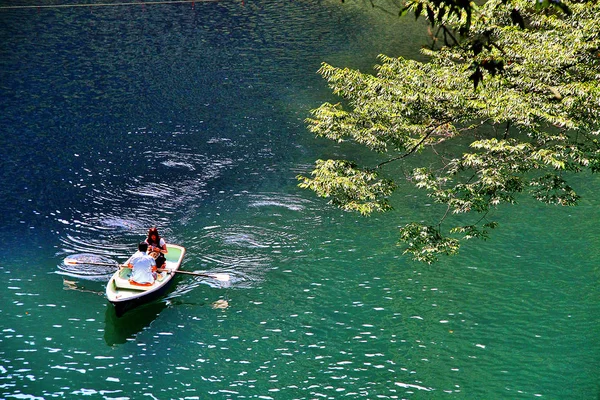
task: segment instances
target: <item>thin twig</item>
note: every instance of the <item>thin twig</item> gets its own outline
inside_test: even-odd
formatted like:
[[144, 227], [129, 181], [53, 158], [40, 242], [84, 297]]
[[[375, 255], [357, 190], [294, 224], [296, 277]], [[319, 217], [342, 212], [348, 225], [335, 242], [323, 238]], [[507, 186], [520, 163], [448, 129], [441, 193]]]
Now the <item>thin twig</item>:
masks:
[[511, 126], [511, 121], [509, 120], [507, 120], [506, 129], [505, 128], [504, 138], [502, 139], [506, 140], [508, 138], [510, 126]]
[[412, 154], [419, 149], [422, 144], [434, 133], [436, 129], [452, 121], [454, 119], [450, 118], [449, 119], [431, 128], [429, 132], [416, 144], [409, 150], [405, 153], [399, 156], [390, 159], [383, 162], [371, 169], [378, 169], [384, 165], [407, 157]]
[[[459, 45], [460, 43], [455, 37], [452, 33], [446, 26], [447, 25], [443, 24], [440, 26], [444, 29], [444, 33], [445, 35], [449, 35], [456, 45]], [[445, 42], [449, 47], [450, 45], [445, 38]]]

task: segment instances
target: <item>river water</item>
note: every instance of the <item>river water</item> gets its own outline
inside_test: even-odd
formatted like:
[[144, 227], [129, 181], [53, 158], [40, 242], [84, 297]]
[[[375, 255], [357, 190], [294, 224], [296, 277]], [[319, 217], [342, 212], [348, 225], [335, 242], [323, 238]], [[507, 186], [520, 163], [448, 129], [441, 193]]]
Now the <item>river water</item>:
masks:
[[[303, 122], [311, 108], [335, 99], [316, 72], [322, 61], [369, 71], [380, 53], [417, 57], [425, 29], [411, 19], [399, 20], [365, 3], [352, 4], [329, 1], [234, 0], [177, 4], [55, 8], [0, 9], [1, 230], [3, 234], [0, 270], [3, 299], [0, 311], [0, 397], [10, 399], [198, 399], [213, 398], [310, 399], [329, 398], [597, 399], [600, 393], [600, 309], [598, 255], [599, 180], [590, 175], [575, 182], [584, 198], [579, 208], [556, 208], [529, 203], [496, 211], [500, 226], [490, 241], [469, 243], [459, 255], [429, 267], [409, 261], [396, 245], [398, 225], [438, 215], [423, 194], [402, 186], [393, 199], [395, 211], [369, 218], [343, 213], [296, 186], [295, 175], [308, 172], [316, 158], [343, 156], [356, 150], [314, 139]], [[103, 293], [107, 277], [91, 279], [61, 274], [58, 266], [67, 255], [91, 252], [123, 263], [150, 225], [157, 225], [165, 239], [188, 248], [182, 270], [230, 273], [230, 285], [199, 277], [178, 277], [172, 291], [163, 299], [117, 318]]]

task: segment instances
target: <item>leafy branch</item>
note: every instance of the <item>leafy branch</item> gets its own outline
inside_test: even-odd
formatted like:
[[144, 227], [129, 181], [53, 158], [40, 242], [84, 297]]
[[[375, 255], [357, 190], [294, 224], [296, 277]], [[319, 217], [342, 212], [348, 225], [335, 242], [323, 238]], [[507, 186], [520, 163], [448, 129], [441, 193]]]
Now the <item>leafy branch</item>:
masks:
[[[390, 197], [403, 176], [392, 163], [398, 161], [408, 164], [412, 171], [408, 180], [436, 203], [445, 206], [445, 211], [437, 224], [410, 222], [400, 229], [400, 241], [405, 247], [405, 253], [420, 261], [434, 262], [440, 254], [456, 254], [462, 241], [474, 238], [486, 239], [498, 223], [487, 218], [491, 210], [503, 204], [516, 204], [520, 195], [526, 192], [543, 203], [567, 206], [578, 204], [579, 196], [567, 180], [583, 171], [600, 172], [600, 6], [600, 2], [555, 0], [534, 3], [530, 0], [490, 0], [480, 7], [461, 0], [410, 0], [400, 11], [424, 17], [452, 39], [441, 48], [421, 49], [430, 61], [425, 63], [380, 55], [375, 75], [324, 64], [319, 71], [334, 93], [342, 97], [344, 105], [326, 103], [314, 110], [307, 122], [310, 131], [317, 136], [365, 147], [379, 154], [396, 154], [367, 169], [350, 160], [318, 160], [310, 177], [298, 176], [300, 187], [312, 190], [335, 206], [364, 215], [391, 209]], [[470, 212], [480, 216], [472, 223], [463, 223]], [[426, 167], [422, 166], [421, 154], [429, 151]], [[437, 162], [431, 160], [432, 154], [439, 157]]]

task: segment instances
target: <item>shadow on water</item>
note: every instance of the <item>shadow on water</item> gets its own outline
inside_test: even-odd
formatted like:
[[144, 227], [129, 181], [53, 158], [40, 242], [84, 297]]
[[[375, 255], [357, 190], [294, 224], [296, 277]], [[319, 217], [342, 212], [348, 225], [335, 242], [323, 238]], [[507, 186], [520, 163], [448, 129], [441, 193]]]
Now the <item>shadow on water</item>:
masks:
[[[183, 301], [181, 296], [199, 285], [197, 284], [188, 284], [177, 282], [183, 278], [177, 276], [165, 295], [156, 300], [143, 304], [134, 307], [125, 311], [123, 315], [118, 315], [116, 308], [111, 304], [106, 304], [104, 338], [107, 345], [112, 346], [123, 344], [131, 340], [135, 340], [138, 334], [145, 330], [150, 328], [152, 324], [163, 310], [171, 306], [190, 305], [199, 305], [204, 306], [204, 303], [199, 304]], [[221, 299], [214, 302], [210, 307], [223, 309], [228, 307], [228, 301]]]
[[[134, 339], [139, 333], [149, 326], [168, 305], [164, 298], [147, 304], [141, 305], [131, 310], [127, 311], [124, 316], [119, 317], [114, 306], [110, 304], [106, 304], [105, 321], [104, 338], [107, 345], [112, 346], [125, 343], [126, 341]], [[63, 278], [63, 289], [68, 290], [104, 296], [104, 292], [98, 290], [88, 289], [76, 280], [70, 280]]]
[[107, 309], [105, 313], [105, 327], [104, 338], [107, 345], [111, 346], [124, 343], [135, 338], [137, 334], [149, 327], [158, 316], [171, 302], [166, 300], [174, 290], [180, 278], [176, 276], [170, 283], [165, 294], [161, 295], [159, 299], [152, 300], [147, 303], [136, 305], [129, 309], [125, 309], [124, 314], [119, 314], [116, 309], [112, 304], [107, 304]]
[[[123, 344], [131, 340], [135, 340], [138, 334], [145, 330], [150, 328], [152, 324], [163, 310], [171, 306], [206, 306], [205, 302], [198, 303], [182, 301], [175, 292], [166, 297], [137, 307], [127, 311], [123, 316], [117, 316], [117, 312], [112, 305], [108, 304], [105, 314], [105, 320], [104, 339], [107, 345], [112, 346]], [[211, 303], [210, 307], [214, 309], [225, 309], [229, 307], [229, 301], [225, 298], [220, 298]]]
[[141, 306], [129, 311], [123, 317], [117, 317], [115, 309], [112, 305], [108, 304], [105, 316], [105, 322], [104, 339], [107, 345], [112, 346], [125, 343], [129, 340], [133, 340], [141, 332], [152, 324], [163, 310], [167, 308], [167, 304], [164, 300], [160, 300]]

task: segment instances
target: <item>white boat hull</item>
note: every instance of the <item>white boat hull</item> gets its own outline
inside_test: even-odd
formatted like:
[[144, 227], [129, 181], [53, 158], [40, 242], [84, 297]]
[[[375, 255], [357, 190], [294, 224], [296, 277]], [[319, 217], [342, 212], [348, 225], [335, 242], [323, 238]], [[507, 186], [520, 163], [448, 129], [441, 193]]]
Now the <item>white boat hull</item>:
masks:
[[167, 271], [160, 272], [156, 280], [152, 285], [146, 286], [133, 285], [129, 282], [128, 275], [132, 272], [127, 268], [122, 268], [111, 277], [106, 287], [106, 295], [108, 300], [114, 305], [117, 316], [120, 316], [127, 311], [140, 305], [154, 300], [164, 295], [173, 279], [176, 271], [180, 268], [182, 261], [186, 251], [184, 247], [172, 244], [167, 244], [167, 248], [166, 261], [162, 268]]

